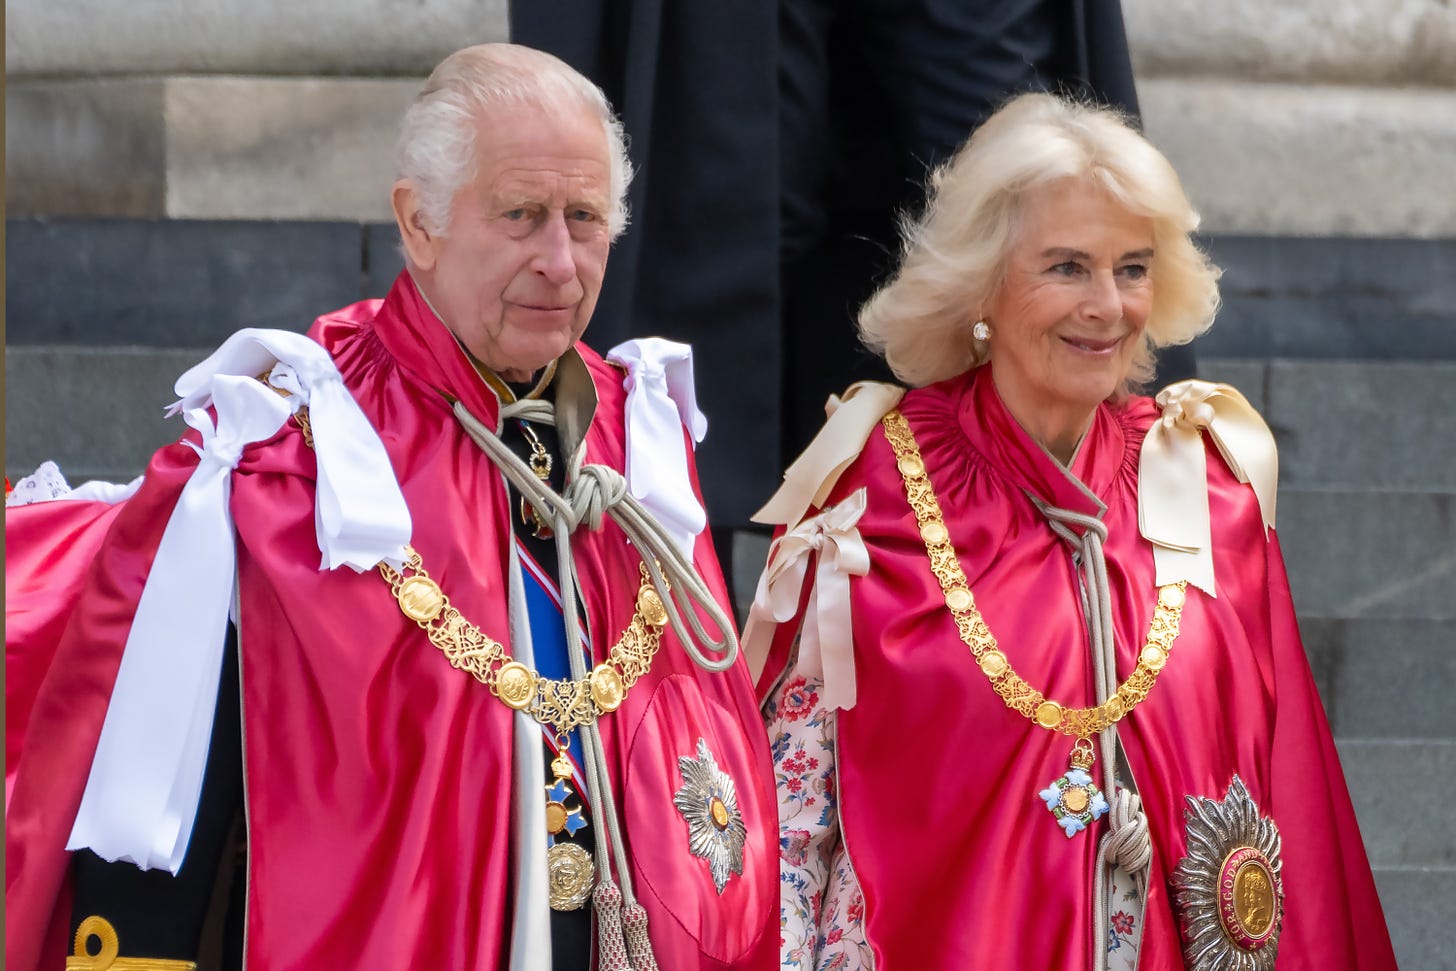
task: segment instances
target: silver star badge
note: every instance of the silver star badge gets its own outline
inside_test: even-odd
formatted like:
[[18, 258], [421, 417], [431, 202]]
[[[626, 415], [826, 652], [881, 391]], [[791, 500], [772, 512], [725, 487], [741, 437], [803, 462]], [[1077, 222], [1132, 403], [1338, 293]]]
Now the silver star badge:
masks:
[[682, 756], [677, 760], [684, 784], [674, 795], [674, 804], [688, 823], [690, 853], [706, 861], [718, 892], [721, 896], [731, 874], [742, 874], [746, 828], [737, 800], [735, 783], [717, 764], [705, 741], [701, 737], [696, 743], [696, 757]]
[[1223, 800], [1186, 797], [1187, 853], [1172, 874], [1175, 902], [1181, 912], [1185, 953], [1190, 971], [1273, 971], [1284, 910], [1280, 832], [1271, 818], [1263, 816], [1240, 778], [1235, 774]]

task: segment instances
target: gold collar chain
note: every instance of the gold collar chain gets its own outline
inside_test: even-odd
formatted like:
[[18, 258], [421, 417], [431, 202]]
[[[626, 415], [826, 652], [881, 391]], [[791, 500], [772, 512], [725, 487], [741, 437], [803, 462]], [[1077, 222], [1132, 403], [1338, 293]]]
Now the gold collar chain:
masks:
[[502, 645], [464, 617], [422, 567], [421, 558], [412, 547], [406, 547], [407, 559], [403, 573], [381, 562], [378, 569], [390, 585], [402, 612], [426, 631], [431, 642], [440, 649], [452, 666], [468, 673], [491, 690], [505, 705], [524, 711], [562, 740], [573, 730], [617, 709], [635, 683], [649, 670], [669, 617], [661, 599], [650, 583], [645, 565], [639, 565], [642, 578], [633, 618], [605, 660], [582, 679], [548, 679], [511, 657]]
[[1099, 706], [1078, 709], [1053, 701], [1027, 683], [1011, 667], [976, 606], [910, 426], [898, 409], [884, 416], [882, 423], [895, 455], [929, 560], [962, 639], [984, 675], [1007, 706], [1043, 727], [1084, 741], [1119, 721], [1147, 697], [1168, 660], [1171, 647], [1179, 632], [1184, 602], [1186, 581], [1161, 586], [1146, 644], [1133, 671]]

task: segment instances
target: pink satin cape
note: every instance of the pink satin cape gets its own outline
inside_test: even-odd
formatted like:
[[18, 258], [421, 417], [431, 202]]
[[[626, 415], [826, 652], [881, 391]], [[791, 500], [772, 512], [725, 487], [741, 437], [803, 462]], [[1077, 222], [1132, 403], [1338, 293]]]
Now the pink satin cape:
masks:
[[[512, 902], [510, 710], [468, 675], [453, 669], [414, 623], [404, 618], [379, 573], [322, 572], [314, 525], [315, 458], [292, 421], [275, 438], [246, 450], [231, 483], [238, 544], [245, 769], [250, 850], [246, 957], [250, 968], [499, 968], [507, 962]], [[652, 668], [601, 727], [638, 895], [648, 912], [656, 957], [663, 968], [764, 968], [776, 963], [776, 833], [767, 748], [742, 660], [725, 675], [709, 675], [692, 664], [668, 629]], [[497, 422], [498, 402], [404, 274], [386, 300], [357, 304], [319, 319], [310, 334], [328, 350], [386, 447], [414, 519], [413, 543], [428, 571], [467, 618], [507, 646], [508, 496], [500, 475], [455, 421], [450, 408], [459, 399], [489, 427]], [[171, 506], [196, 461], [190, 449], [177, 444], [156, 453], [141, 492], [122, 508], [83, 587], [31, 715], [7, 833], [7, 965], [22, 970], [39, 966], [48, 927], [64, 920], [65, 842], [84, 784], [131, 615]], [[682, 783], [677, 758], [692, 755], [700, 737], [734, 781], [748, 833], [743, 872], [717, 894], [706, 862], [688, 853], [688, 827], [671, 800]], [[572, 537], [586, 614], [599, 660], [631, 621], [639, 579], [638, 554], [611, 523]], [[625, 396], [621, 373], [582, 346], [600, 400], [587, 440], [586, 461], [623, 469]], [[721, 603], [727, 599], [707, 533], [698, 540], [695, 562]]]
[[[842, 834], [865, 897], [867, 932], [879, 971], [995, 966], [1070, 971], [1090, 967], [1094, 860], [1105, 821], [1068, 840], [1036, 793], [1067, 770], [1071, 738], [1040, 728], [1004, 705], [961, 642], [929, 563], [889, 445], [878, 429], [829, 499], [834, 503], [858, 488], [868, 489], [867, 511], [858, 525], [873, 561], [869, 575], [850, 579], [859, 703], [838, 716], [838, 777]], [[1184, 967], [1168, 876], [1186, 852], [1185, 796], [1222, 798], [1235, 772], [1282, 832], [1285, 912], [1278, 968], [1394, 969], [1394, 957], [1339, 762], [1301, 644], [1277, 540], [1265, 537], [1253, 491], [1235, 480], [1215, 451], [1207, 460], [1218, 598], [1190, 589], [1179, 636], [1151, 696], [1120, 722], [1120, 733], [1148, 816], [1154, 849], [1140, 962], [1149, 970]], [[1094, 705], [1093, 674], [1070, 548], [1053, 534], [1026, 495], [1094, 516], [1105, 503], [1106, 553], [1119, 673], [1130, 673], [1146, 638], [1156, 599], [1151, 549], [1137, 531], [1137, 468], [1142, 440], [1157, 411], [1146, 397], [1099, 408], [1071, 470], [1098, 498], [1092, 499], [1024, 432], [1002, 404], [986, 367], [907, 395], [900, 406], [914, 431], [977, 605], [1014, 669], [1048, 697], [1074, 707]], [[788, 635], [780, 630], [764, 685], [784, 662]]]

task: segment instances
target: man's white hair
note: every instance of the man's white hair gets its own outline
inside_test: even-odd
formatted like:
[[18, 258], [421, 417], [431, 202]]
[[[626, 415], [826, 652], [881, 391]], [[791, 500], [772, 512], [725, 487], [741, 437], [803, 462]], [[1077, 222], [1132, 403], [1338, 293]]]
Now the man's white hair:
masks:
[[449, 56], [437, 66], [402, 119], [395, 151], [396, 178], [409, 180], [415, 188], [426, 229], [433, 235], [446, 236], [456, 193], [476, 175], [478, 122], [483, 112], [498, 106], [531, 106], [555, 113], [579, 105], [599, 115], [609, 150], [611, 207], [607, 225], [614, 241], [628, 225], [626, 194], [632, 175], [624, 130], [601, 89], [563, 61], [547, 53], [519, 45], [492, 43], [467, 47]]

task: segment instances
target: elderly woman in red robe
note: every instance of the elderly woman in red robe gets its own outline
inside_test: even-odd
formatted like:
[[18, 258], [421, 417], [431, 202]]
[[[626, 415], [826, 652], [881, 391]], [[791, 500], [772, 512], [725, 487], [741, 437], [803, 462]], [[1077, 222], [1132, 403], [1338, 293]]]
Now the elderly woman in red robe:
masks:
[[908, 224], [901, 268], [860, 313], [861, 333], [911, 389], [862, 384], [832, 403], [829, 421], [759, 517], [781, 525], [744, 636], [760, 664], [780, 801], [782, 964], [794, 968], [1274, 969], [1395, 967], [1392, 950], [1332, 738], [1303, 652], [1274, 525], [1277, 459], [1268, 428], [1234, 388], [1188, 380], [1148, 398], [1133, 393], [1161, 347], [1187, 342], [1209, 327], [1218, 305], [1217, 270], [1189, 238], [1198, 221], [1168, 160], [1115, 113], [1038, 94], [1011, 100], [933, 178], [925, 214]]

